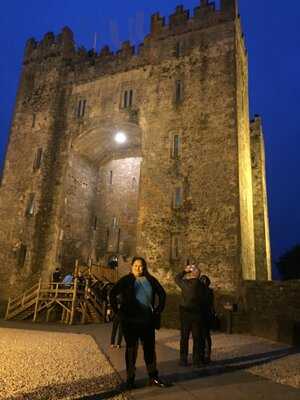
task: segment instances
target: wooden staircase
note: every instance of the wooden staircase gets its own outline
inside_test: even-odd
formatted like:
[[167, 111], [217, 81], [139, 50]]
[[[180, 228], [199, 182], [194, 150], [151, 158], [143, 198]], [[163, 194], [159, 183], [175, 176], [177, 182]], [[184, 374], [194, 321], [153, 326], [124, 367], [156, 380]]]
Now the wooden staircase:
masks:
[[62, 283], [50, 282], [42, 282], [41, 278], [39, 282], [26, 291], [21, 295], [13, 299], [9, 299], [6, 312], [5, 319], [8, 320], [16, 319], [20, 320], [31, 319], [34, 323], [38, 320], [43, 320], [47, 322], [54, 319], [66, 324], [83, 323], [105, 322], [108, 304], [107, 299], [100, 295], [96, 290], [97, 284], [103, 283], [103, 280], [107, 281], [107, 276], [115, 281], [117, 279], [116, 272], [104, 271], [109, 269], [104, 268], [102, 273], [98, 270], [97, 276], [93, 274], [89, 270], [89, 275], [83, 286], [78, 277], [74, 278], [73, 284], [68, 287]]

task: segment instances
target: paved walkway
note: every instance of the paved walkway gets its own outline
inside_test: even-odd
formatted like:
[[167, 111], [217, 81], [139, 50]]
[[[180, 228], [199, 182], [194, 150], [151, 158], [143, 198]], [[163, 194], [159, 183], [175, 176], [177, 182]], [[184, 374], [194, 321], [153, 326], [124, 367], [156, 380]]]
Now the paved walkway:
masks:
[[[247, 372], [246, 368], [273, 360], [287, 355], [287, 351], [280, 349], [268, 353], [251, 356], [247, 356], [219, 362], [200, 369], [194, 370], [190, 367], [178, 367], [178, 351], [165, 344], [171, 340], [178, 338], [178, 331], [162, 329], [157, 336], [157, 356], [160, 375], [173, 384], [170, 388], [164, 389], [147, 386], [146, 373], [142, 356], [142, 351], [139, 351], [136, 376], [138, 388], [130, 393], [133, 399], [178, 400], [200, 399], [211, 400], [270, 400], [300, 400], [300, 390], [265, 379]], [[0, 327], [68, 332], [90, 334], [124, 380], [126, 376], [124, 365], [124, 350], [110, 349], [109, 343], [111, 324], [75, 326], [66, 326], [55, 324], [37, 324], [20, 322], [0, 321]], [[112, 397], [113, 392], [83, 398], [80, 400], [96, 400]]]

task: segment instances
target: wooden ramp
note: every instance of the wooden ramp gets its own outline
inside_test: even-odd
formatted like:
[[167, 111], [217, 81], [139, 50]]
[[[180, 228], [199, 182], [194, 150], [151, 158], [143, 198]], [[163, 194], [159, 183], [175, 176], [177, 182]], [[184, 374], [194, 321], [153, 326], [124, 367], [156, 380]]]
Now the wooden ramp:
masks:
[[117, 272], [106, 268], [96, 268], [97, 276], [93, 274], [90, 269], [88, 277], [83, 280], [75, 277], [72, 284], [68, 286], [61, 283], [53, 282], [42, 282], [41, 278], [39, 282], [26, 291], [21, 295], [13, 299], [9, 299], [5, 319], [7, 320], [16, 319], [23, 320], [31, 318], [34, 322], [39, 320], [47, 322], [60, 320], [64, 324], [105, 322], [108, 305], [107, 285], [111, 286], [117, 279]]

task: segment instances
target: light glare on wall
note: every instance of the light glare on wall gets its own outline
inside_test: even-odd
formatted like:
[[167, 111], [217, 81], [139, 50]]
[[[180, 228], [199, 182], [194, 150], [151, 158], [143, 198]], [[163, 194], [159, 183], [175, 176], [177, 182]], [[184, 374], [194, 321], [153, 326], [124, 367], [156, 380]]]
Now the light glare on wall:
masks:
[[125, 143], [127, 138], [126, 139], [126, 135], [122, 132], [118, 132], [115, 136], [115, 141], [120, 144], [121, 144]]

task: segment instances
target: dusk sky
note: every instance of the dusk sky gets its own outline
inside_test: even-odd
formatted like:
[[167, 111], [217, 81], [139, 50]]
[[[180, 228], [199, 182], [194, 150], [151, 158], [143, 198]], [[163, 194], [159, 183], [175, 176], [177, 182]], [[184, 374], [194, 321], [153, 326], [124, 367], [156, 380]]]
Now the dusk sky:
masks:
[[[300, 117], [300, 0], [239, 0], [239, 6], [249, 57], [250, 115], [258, 114], [262, 116], [265, 137], [267, 177], [272, 254], [273, 262], [285, 251], [300, 241], [300, 188], [299, 181]], [[57, 34], [66, 24], [73, 30], [77, 45], [83, 45], [88, 49], [93, 47], [95, 32], [97, 32], [97, 50], [107, 43], [115, 51], [122, 41], [129, 39], [135, 44], [140, 43], [149, 30], [151, 14], [160, 11], [162, 15], [169, 16], [181, 1], [175, 0], [112, 0], [108, 1], [92, 0], [81, 1], [77, 0], [5, 0], [1, 3], [0, 26], [0, 157], [2, 166], [19, 78], [25, 42], [30, 36], [40, 40], [45, 33], [51, 31]], [[187, 8], [192, 9], [199, 4], [200, 0], [186, 0], [181, 2]]]

